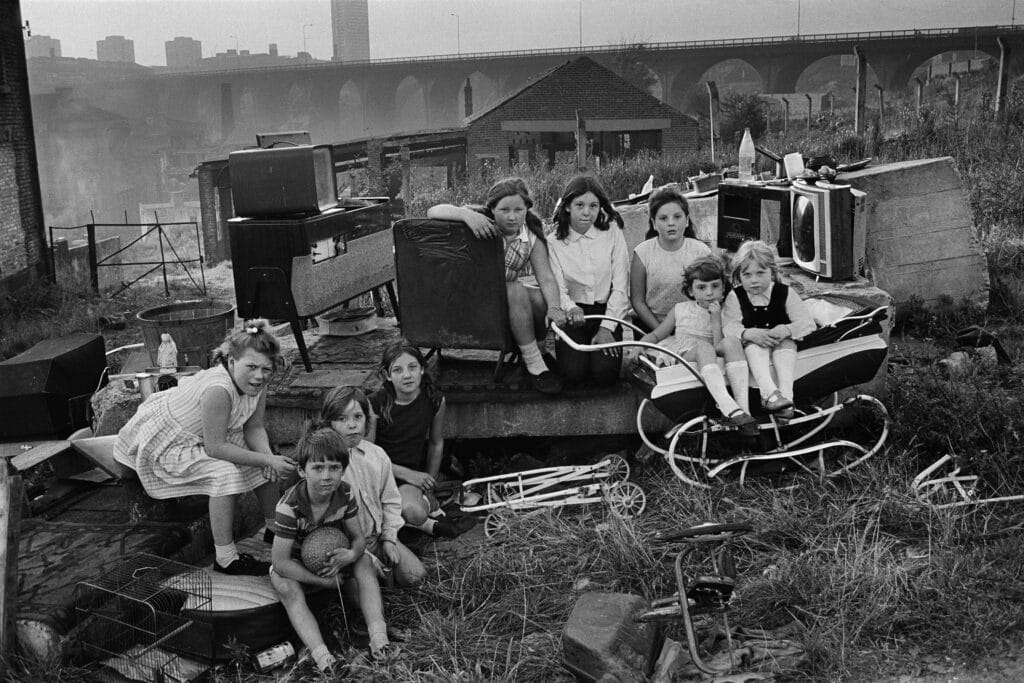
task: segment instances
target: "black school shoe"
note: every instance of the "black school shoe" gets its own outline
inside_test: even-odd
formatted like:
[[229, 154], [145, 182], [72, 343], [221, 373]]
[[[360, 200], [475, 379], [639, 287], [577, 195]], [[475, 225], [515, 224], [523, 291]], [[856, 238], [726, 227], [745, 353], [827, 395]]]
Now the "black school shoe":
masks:
[[562, 377], [549, 370], [546, 370], [538, 375], [529, 375], [531, 383], [536, 390], [547, 395], [553, 395], [561, 393], [564, 388], [564, 381]]
[[251, 555], [246, 553], [240, 553], [238, 558], [225, 567], [215, 561], [214, 566], [214, 571], [229, 575], [264, 576], [268, 574], [270, 567], [270, 563], [257, 560]]

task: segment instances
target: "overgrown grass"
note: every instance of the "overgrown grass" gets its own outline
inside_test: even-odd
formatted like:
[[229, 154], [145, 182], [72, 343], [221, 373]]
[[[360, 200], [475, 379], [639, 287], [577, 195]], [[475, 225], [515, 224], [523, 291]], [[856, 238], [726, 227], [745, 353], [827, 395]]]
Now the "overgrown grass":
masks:
[[[930, 83], [929, 108], [920, 116], [902, 104], [861, 137], [841, 124], [805, 136], [773, 137], [763, 143], [776, 151], [831, 152], [842, 162], [871, 156], [880, 162], [951, 155], [964, 181], [981, 243], [988, 256], [993, 287], [989, 311], [969, 311], [952, 301], [936, 310], [908, 307], [900, 333], [945, 339], [965, 324], [985, 324], [1010, 341], [1013, 366], [976, 365], [951, 380], [929, 364], [906, 368], [890, 385], [893, 431], [886, 451], [839, 480], [802, 479], [796, 488], [724, 485], [706, 491], [687, 488], [659, 462], [639, 476], [649, 500], [648, 512], [634, 525], [607, 515], [601, 505], [567, 515], [531, 514], [516, 518], [508, 535], [429, 564], [431, 578], [421, 590], [388, 592], [393, 622], [413, 631], [399, 658], [377, 668], [362, 664], [349, 645], [350, 667], [338, 678], [387, 681], [568, 681], [561, 665], [560, 632], [577, 598], [586, 590], [633, 592], [651, 598], [671, 594], [673, 547], [654, 542], [655, 531], [709, 521], [747, 521], [756, 531], [740, 543], [734, 623], [772, 628], [794, 623], [809, 664], [784, 676], [798, 680], [872, 680], [888, 673], [913, 670], [913, 660], [925, 654], [980, 658], [1024, 627], [1024, 538], [1019, 504], [978, 506], [939, 511], [918, 502], [909, 485], [916, 473], [945, 453], [955, 454], [966, 470], [980, 475], [979, 491], [987, 496], [1024, 493], [1024, 411], [1019, 347], [1024, 301], [1024, 105], [1018, 84], [1005, 116], [993, 116], [989, 100], [969, 83], [973, 79], [990, 89], [992, 74], [976, 74], [964, 80], [961, 105], [951, 106], [951, 81]], [[35, 288], [0, 302], [0, 357], [11, 356], [43, 337], [96, 327], [99, 315], [132, 307], [70, 290]], [[706, 156], [645, 155], [606, 164], [596, 173], [616, 199], [637, 191], [652, 173], [660, 184], [712, 169]], [[538, 214], [547, 217], [573, 168], [516, 167], [534, 191]], [[479, 203], [492, 177], [414, 199], [410, 212], [421, 215], [432, 203]], [[221, 680], [259, 681], [251, 671], [222, 671]], [[77, 681], [80, 672], [64, 669], [57, 678]], [[26, 676], [52, 678], [52, 672], [29, 671]], [[341, 627], [335, 615], [327, 630]], [[668, 634], [682, 638], [676, 626]]]

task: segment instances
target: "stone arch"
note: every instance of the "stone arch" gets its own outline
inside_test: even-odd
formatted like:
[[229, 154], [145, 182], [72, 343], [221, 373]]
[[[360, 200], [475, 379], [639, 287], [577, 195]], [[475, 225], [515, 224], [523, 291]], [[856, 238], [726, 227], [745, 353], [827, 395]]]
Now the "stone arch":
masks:
[[417, 77], [409, 75], [401, 80], [395, 90], [394, 99], [394, 118], [392, 128], [398, 132], [422, 130], [427, 127], [426, 111], [427, 107], [425, 87]]
[[284, 126], [286, 130], [310, 130], [311, 89], [309, 83], [291, 83], [286, 96], [286, 114]]
[[233, 136], [236, 140], [240, 137], [252, 141], [257, 130], [257, 99], [255, 89], [249, 86], [243, 86], [238, 96], [238, 107], [235, 116], [235, 123]]
[[758, 69], [745, 60], [735, 58], [731, 58], [708, 64], [702, 71], [690, 71], [686, 70], [675, 77], [670, 93], [670, 102], [685, 113], [706, 115], [708, 108], [708, 96], [706, 86], [706, 81], [715, 81], [721, 97], [736, 92], [763, 92], [766, 80]]
[[359, 86], [353, 80], [347, 80], [339, 90], [337, 98], [338, 112], [338, 131], [341, 139], [351, 139], [365, 137], [368, 132], [366, 125], [366, 116], [364, 95]]
[[467, 76], [463, 81], [456, 98], [457, 102], [457, 110], [460, 114], [460, 118], [465, 116], [465, 108], [464, 91], [467, 79], [472, 92], [472, 113], [478, 113], [497, 103], [502, 98], [497, 80], [477, 70]]

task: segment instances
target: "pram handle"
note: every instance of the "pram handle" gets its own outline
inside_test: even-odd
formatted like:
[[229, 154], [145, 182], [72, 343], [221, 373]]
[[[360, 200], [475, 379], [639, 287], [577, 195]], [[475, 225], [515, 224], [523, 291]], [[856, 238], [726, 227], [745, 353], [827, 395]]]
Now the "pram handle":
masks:
[[680, 540], [690, 543], [719, 542], [744, 535], [753, 531], [752, 525], [745, 523], [707, 523], [701, 525], [668, 531], [659, 532], [654, 536], [655, 540], [663, 542]]
[[[693, 365], [680, 355], [670, 349], [648, 342], [638, 340], [613, 342], [601, 344], [581, 344], [571, 339], [564, 330], [552, 321], [550, 327], [562, 342], [574, 350], [584, 352], [594, 352], [617, 348], [638, 347], [645, 348], [667, 354], [684, 366], [706, 389], [706, 384], [700, 373]], [[593, 314], [584, 316], [584, 320], [605, 320], [629, 327], [643, 336], [644, 331], [631, 323], [610, 316]]]

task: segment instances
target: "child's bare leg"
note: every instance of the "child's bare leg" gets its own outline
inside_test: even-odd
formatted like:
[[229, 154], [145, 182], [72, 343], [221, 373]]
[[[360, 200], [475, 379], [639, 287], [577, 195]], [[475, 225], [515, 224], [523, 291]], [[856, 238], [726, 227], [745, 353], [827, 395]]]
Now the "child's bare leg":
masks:
[[271, 571], [270, 577], [272, 584], [285, 610], [294, 629], [320, 669], [326, 669], [336, 660], [330, 653], [325, 644], [318, 624], [307, 604], [301, 585], [296, 580], [282, 577]]
[[702, 342], [686, 354], [687, 361], [692, 357], [696, 359], [698, 367], [708, 389], [723, 416], [729, 416], [740, 409], [726, 388], [724, 377], [717, 363], [717, 355], [714, 348], [710, 344]]
[[395, 583], [400, 586], [409, 588], [418, 586], [425, 580], [426, 570], [422, 562], [410, 549], [400, 542], [396, 542], [396, 548], [400, 559], [392, 568], [394, 575]]
[[353, 572], [357, 585], [359, 605], [366, 624], [370, 640], [369, 644], [371, 653], [375, 656], [381, 654], [388, 644], [387, 627], [383, 611], [383, 604], [378, 577], [373, 562], [368, 555], [364, 553], [353, 567]]
[[548, 304], [544, 298], [543, 294], [539, 287], [533, 287], [523, 286], [526, 292], [530, 301], [533, 320], [534, 332], [535, 338], [542, 352], [545, 350], [545, 342], [547, 335], [547, 323], [546, 319]]
[[793, 400], [793, 391], [795, 376], [795, 367], [797, 354], [796, 343], [791, 339], [785, 339], [773, 349], [771, 355], [778, 381], [779, 390], [787, 399]]
[[276, 506], [281, 494], [277, 481], [269, 481], [259, 487], [254, 492], [256, 495], [268, 529], [273, 529], [273, 524], [276, 518]]
[[417, 527], [423, 524], [427, 521], [429, 512], [426, 505], [422, 490], [415, 486], [408, 484], [403, 484], [399, 486], [399, 490], [402, 500], [402, 515], [407, 525]]
[[508, 301], [510, 325], [513, 337], [520, 350], [524, 364], [530, 375], [539, 375], [547, 369], [538, 346], [534, 328], [534, 320], [531, 301], [526, 289], [520, 282], [506, 282], [506, 288]]
[[723, 339], [718, 346], [718, 352], [725, 360], [725, 374], [728, 379], [732, 396], [740, 408], [750, 415], [749, 394], [749, 367], [743, 349], [742, 342], [731, 336]]
[[770, 370], [770, 349], [752, 343], [745, 345], [744, 350], [750, 371], [758, 385], [760, 395], [763, 401], [779, 389], [772, 378]]

